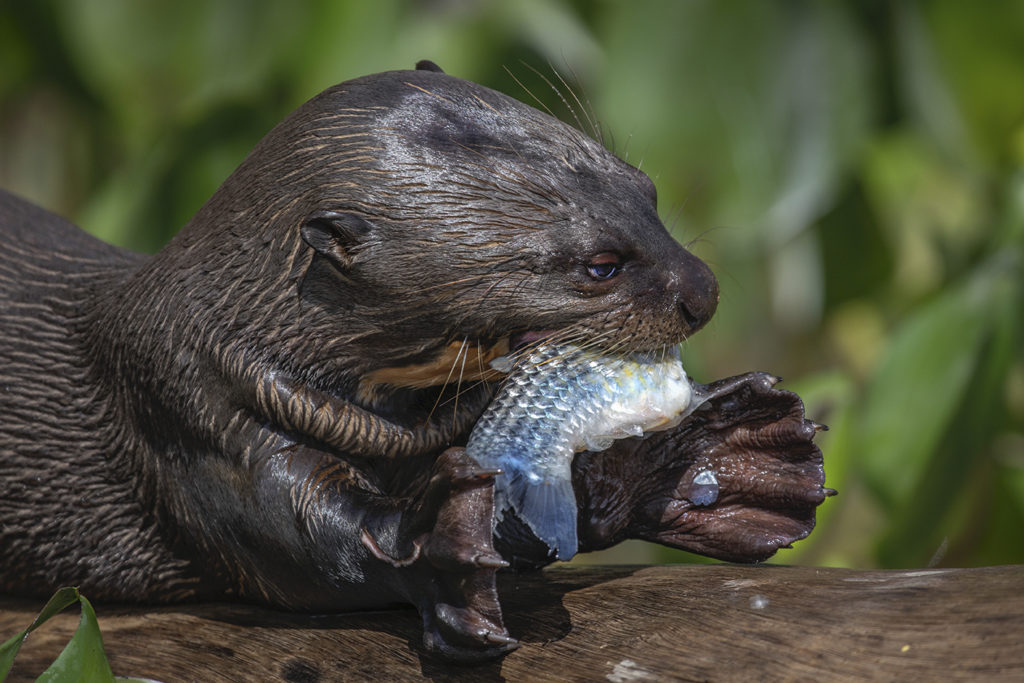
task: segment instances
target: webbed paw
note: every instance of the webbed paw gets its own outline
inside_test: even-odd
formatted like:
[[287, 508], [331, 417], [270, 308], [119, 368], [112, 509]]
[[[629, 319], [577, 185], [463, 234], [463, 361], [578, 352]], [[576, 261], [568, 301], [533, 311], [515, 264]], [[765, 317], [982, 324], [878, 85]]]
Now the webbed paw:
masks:
[[477, 660], [499, 656], [519, 646], [518, 642], [509, 636], [503, 622], [496, 586], [496, 571], [508, 565], [495, 550], [492, 541], [492, 522], [494, 511], [493, 483], [496, 471], [482, 469], [466, 457], [462, 448], [451, 448], [444, 452], [435, 463], [431, 479], [419, 504], [398, 535], [411, 540], [397, 545], [412, 547], [411, 551], [400, 558], [392, 558], [373, 543], [370, 552], [396, 566], [408, 567], [409, 594], [417, 605], [424, 621], [424, 644], [427, 649], [458, 660]]
[[764, 560], [775, 551], [807, 536], [814, 527], [816, 508], [832, 491], [825, 488], [821, 452], [812, 439], [823, 427], [804, 418], [803, 403], [796, 394], [774, 388], [777, 379], [766, 373], [751, 373], [698, 387], [708, 397], [704, 405], [678, 427], [640, 440], [621, 441], [602, 453], [581, 453], [574, 463], [574, 484], [580, 509], [581, 548], [596, 550], [629, 538], [639, 538], [734, 562]]

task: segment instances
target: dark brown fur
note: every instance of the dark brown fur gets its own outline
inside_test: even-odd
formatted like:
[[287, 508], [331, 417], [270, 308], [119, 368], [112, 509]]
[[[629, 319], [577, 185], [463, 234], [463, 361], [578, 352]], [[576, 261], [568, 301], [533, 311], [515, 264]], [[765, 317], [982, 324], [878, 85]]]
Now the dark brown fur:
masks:
[[[424, 614], [428, 646], [462, 657], [500, 652], [513, 645], [502, 626], [492, 575], [503, 563], [491, 545], [491, 478], [449, 447], [461, 445], [493, 389], [484, 363], [519, 337], [551, 332], [611, 348], [645, 349], [678, 343], [711, 318], [718, 290], [709, 269], [672, 240], [658, 220], [651, 181], [581, 133], [499, 93], [433, 71], [384, 73], [342, 84], [315, 97], [271, 132], [172, 242], [150, 259], [91, 240], [68, 222], [0, 193], [0, 475], [0, 591], [43, 595], [62, 584], [75, 584], [96, 600], [159, 601], [235, 597], [293, 609], [336, 610], [412, 601]], [[610, 498], [634, 496], [612, 521], [588, 517], [609, 503], [590, 499], [609, 476], [588, 457], [580, 460], [581, 525], [591, 549], [644, 534], [685, 548], [689, 540], [669, 537], [673, 519], [637, 521], [686, 491], [647, 493], [637, 465], [625, 467]], [[765, 419], [784, 422], [788, 441], [810, 465], [776, 517], [794, 522], [755, 549], [747, 542], [705, 544], [713, 554], [737, 558], [762, 557], [808, 532], [822, 495], [820, 458], [799, 412], [786, 407]], [[670, 477], [684, 474], [695, 456], [655, 453]], [[543, 563], [526, 539], [502, 552], [527, 563]], [[619, 270], [607, 280], [594, 272], [611, 257]], [[767, 387], [760, 394], [777, 403], [783, 394]], [[751, 416], [731, 417], [730, 429]]]

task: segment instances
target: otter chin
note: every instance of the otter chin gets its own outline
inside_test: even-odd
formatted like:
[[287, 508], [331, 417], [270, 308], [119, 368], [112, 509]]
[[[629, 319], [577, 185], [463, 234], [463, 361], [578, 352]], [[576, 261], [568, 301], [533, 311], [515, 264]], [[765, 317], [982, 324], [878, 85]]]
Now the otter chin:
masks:
[[[676, 344], [699, 330], [714, 314], [719, 290], [710, 269], [671, 238], [659, 219], [653, 182], [581, 132], [503, 94], [445, 74], [425, 61], [416, 70], [382, 73], [342, 83], [314, 97], [270, 131], [177, 236], [154, 256], [139, 255], [99, 242], [62, 219], [4, 192], [0, 198], [0, 362], [0, 592], [45, 596], [61, 585], [78, 585], [92, 600], [153, 603], [228, 598], [317, 613], [411, 602], [423, 615], [426, 647], [460, 659], [493, 656], [516, 646], [503, 624], [493, 576], [513, 557], [530, 555], [529, 545], [493, 548], [493, 472], [476, 467], [460, 449], [502, 377], [490, 361], [545, 339], [616, 351], [643, 351]], [[823, 492], [810, 435], [793, 426], [791, 439], [809, 463], [805, 481], [765, 491], [801, 490], [806, 502], [752, 503], [758, 517], [734, 540], [718, 526], [740, 518], [723, 476], [721, 497], [732, 510], [703, 509], [691, 536], [708, 528], [712, 541], [638, 524], [651, 473], [673, 461], [683, 471], [696, 455], [652, 454], [661, 465], [631, 465], [573, 482], [580, 502], [583, 551], [633, 535], [729, 557], [755, 559], [808, 533]], [[783, 395], [759, 381], [728, 385], [762, 407]], [[801, 408], [769, 411], [767, 421], [803, 418]], [[796, 476], [794, 468], [759, 467], [761, 478]], [[734, 412], [714, 429], [748, 419]], [[612, 500], [636, 488], [631, 506]]]

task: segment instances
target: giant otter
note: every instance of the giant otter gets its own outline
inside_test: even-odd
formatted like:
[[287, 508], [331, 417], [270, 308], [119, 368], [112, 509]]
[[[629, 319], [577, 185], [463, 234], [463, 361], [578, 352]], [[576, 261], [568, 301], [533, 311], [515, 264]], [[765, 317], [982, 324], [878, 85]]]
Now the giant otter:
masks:
[[[508, 533], [496, 549], [491, 539], [493, 472], [474, 467], [459, 449], [500, 379], [486, 360], [554, 333], [610, 348], [647, 349], [678, 343], [705, 325], [717, 306], [717, 284], [708, 268], [671, 238], [658, 219], [653, 183], [584, 134], [505, 95], [450, 76], [426, 62], [420, 70], [384, 73], [342, 83], [310, 100], [269, 133], [174, 239], [154, 257], [139, 255], [96, 241], [69, 223], [4, 192], [0, 197], [0, 591], [41, 596], [70, 583], [98, 601], [166, 602], [232, 598], [295, 610], [330, 611], [412, 602], [424, 617], [426, 647], [463, 659], [498, 654], [516, 646], [503, 624], [493, 577], [510, 562], [525, 568], [550, 562], [527, 534]], [[808, 534], [824, 495], [821, 458], [798, 397], [774, 388], [771, 376], [756, 373], [713, 384], [708, 406], [673, 431], [578, 456], [574, 465], [581, 550], [601, 549], [628, 537], [645, 538], [731, 560], [758, 560]], [[694, 465], [717, 468], [721, 493], [711, 506], [691, 503]]]

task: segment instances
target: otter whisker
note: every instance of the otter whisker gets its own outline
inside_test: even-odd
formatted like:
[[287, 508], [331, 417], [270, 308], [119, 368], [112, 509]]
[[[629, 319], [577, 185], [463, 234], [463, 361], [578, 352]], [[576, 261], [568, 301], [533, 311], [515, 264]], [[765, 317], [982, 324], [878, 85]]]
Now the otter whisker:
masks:
[[[589, 97], [585, 97], [585, 106], [581, 103], [580, 105], [592, 127], [592, 134], [598, 142], [605, 146], [604, 133], [600, 125], [600, 120]], [[576, 73], [572, 66], [567, 63], [566, 64], [573, 81], [581, 84], [581, 80]], [[570, 86], [567, 83], [566, 86], [573, 95], [574, 99], [579, 103], [579, 98]]]
[[713, 226], [702, 231], [691, 240], [690, 240], [683, 245], [689, 250], [694, 245], [704, 241], [706, 236], [721, 229], [721, 226]]
[[[526, 93], [547, 113], [554, 118], [558, 118], [553, 111], [549, 108], [547, 104], [542, 100], [529, 88], [509, 69], [507, 65], [502, 65], [504, 70], [516, 83]], [[523, 64], [522, 60], [519, 61]]]
[[585, 128], [576, 110], [570, 104], [563, 94], [553, 82], [537, 69], [524, 61], [520, 60], [522, 64], [531, 70], [547, 84], [571, 114], [576, 123], [577, 129], [585, 133]]
[[[444, 407], [451, 403], [455, 403], [456, 411], [459, 398], [464, 395], [487, 383], [488, 381], [482, 378], [487, 374], [487, 368], [484, 367], [482, 354], [478, 352], [476, 358], [478, 369], [478, 378], [464, 387], [462, 386], [463, 378], [463, 373], [461, 372], [456, 386], [456, 390], [452, 395], [448, 396], [442, 401], [441, 398], [444, 394], [443, 389], [438, 398], [439, 403], [435, 403], [435, 407]], [[479, 340], [475, 344], [476, 348], [480, 349], [482, 345]], [[452, 365], [458, 364], [458, 355]], [[465, 360], [463, 357], [463, 370], [465, 365]], [[462, 343], [464, 344], [468, 342], [468, 338]]]
[[[456, 390], [453, 403], [453, 414], [458, 416], [458, 400], [461, 395], [461, 390], [465, 369], [466, 359], [468, 355], [468, 338], [463, 339], [463, 345], [458, 356], [462, 357], [458, 380], [456, 384]], [[453, 419], [453, 431], [451, 435], [451, 440], [455, 439], [454, 424]], [[466, 353], [461, 352], [466, 349]]]
[[[589, 127], [589, 135], [603, 145], [603, 141], [596, 122], [596, 116], [592, 117], [593, 109], [586, 107], [580, 99], [575, 90], [565, 79], [560, 71], [553, 66], [549, 59], [548, 66], [558, 79], [561, 84], [568, 92], [577, 106], [574, 110], [578, 109], [583, 115]], [[573, 78], [578, 84], [579, 80], [575, 73], [567, 63], [567, 67], [573, 75]], [[577, 121], [580, 119], [576, 115]], [[583, 132], [588, 132], [582, 128]]]
[[[466, 350], [467, 340], [464, 339], [449, 370], [448, 374], [445, 380], [441, 385], [439, 392], [426, 418], [428, 422], [432, 419], [435, 412], [441, 403], [441, 400], [444, 394], [444, 387], [450, 383], [459, 359]], [[453, 424], [456, 420], [457, 414], [453, 416]]]

